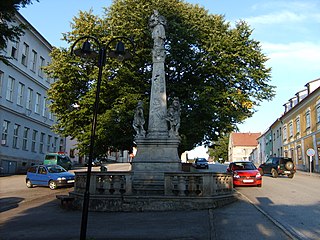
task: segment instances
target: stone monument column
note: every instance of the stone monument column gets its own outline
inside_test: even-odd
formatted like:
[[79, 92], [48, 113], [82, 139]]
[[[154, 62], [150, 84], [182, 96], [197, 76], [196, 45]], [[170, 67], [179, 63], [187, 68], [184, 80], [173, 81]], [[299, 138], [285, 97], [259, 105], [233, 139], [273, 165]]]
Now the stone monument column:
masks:
[[[166, 19], [158, 13], [155, 9], [149, 20], [149, 24], [154, 42], [152, 53], [153, 63], [152, 80], [150, 102], [148, 128], [146, 133], [143, 128], [144, 121], [139, 118], [144, 115], [137, 109], [134, 119], [134, 127], [137, 133], [135, 137], [135, 141], [137, 145], [137, 153], [132, 162], [132, 174], [133, 192], [139, 195], [162, 195], [164, 191], [164, 173], [181, 171], [181, 162], [177, 151], [180, 141], [178, 131], [180, 124], [180, 110], [179, 101], [174, 101], [175, 104], [167, 110], [167, 101], [164, 62], [165, 64], [165, 54], [164, 43], [166, 38], [165, 31]], [[170, 125], [170, 132], [168, 128]]]
[[164, 44], [166, 37], [165, 33], [166, 19], [162, 16], [155, 10], [153, 15], [149, 18], [149, 26], [152, 32], [152, 36], [154, 43], [152, 53], [153, 62], [152, 81], [151, 92], [150, 105], [149, 118], [148, 133], [148, 137], [167, 137], [168, 133], [167, 120], [166, 122], [167, 108], [166, 86], [165, 81], [165, 70], [164, 66], [165, 58], [165, 53]]

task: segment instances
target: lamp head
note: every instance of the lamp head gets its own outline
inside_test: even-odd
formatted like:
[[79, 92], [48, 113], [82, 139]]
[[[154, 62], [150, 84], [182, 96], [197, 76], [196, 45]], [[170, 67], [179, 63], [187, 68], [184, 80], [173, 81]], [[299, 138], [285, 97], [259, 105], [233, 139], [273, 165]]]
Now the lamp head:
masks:
[[113, 50], [109, 51], [108, 55], [113, 58], [115, 58], [120, 61], [131, 58], [132, 56], [132, 54], [130, 52], [126, 51], [124, 44], [122, 41], [118, 41], [116, 45], [115, 50]]
[[79, 57], [84, 58], [92, 58], [92, 59], [97, 57], [98, 55], [99, 54], [95, 51], [91, 49], [91, 44], [88, 40], [88, 38], [83, 44], [81, 49], [78, 49], [74, 50], [74, 54]]

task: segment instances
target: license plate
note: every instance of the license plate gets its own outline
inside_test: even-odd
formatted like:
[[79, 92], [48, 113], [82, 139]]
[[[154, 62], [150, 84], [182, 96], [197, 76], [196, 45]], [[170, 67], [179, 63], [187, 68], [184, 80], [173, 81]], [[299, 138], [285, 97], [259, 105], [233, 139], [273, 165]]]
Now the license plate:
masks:
[[255, 181], [252, 179], [244, 179], [243, 182], [246, 183], [251, 183]]
[[74, 180], [68, 180], [67, 183], [74, 183], [76, 181]]
[[284, 171], [284, 173], [292, 173], [289, 171]]

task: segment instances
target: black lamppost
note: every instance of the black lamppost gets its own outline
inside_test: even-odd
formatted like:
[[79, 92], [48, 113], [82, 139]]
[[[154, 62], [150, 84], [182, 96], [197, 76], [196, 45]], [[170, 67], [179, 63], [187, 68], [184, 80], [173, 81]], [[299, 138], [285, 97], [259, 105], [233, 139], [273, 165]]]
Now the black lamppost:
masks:
[[[80, 238], [82, 240], [86, 240], [87, 224], [88, 214], [90, 194], [89, 190], [90, 188], [90, 180], [94, 149], [95, 136], [97, 121], [97, 114], [99, 102], [100, 87], [101, 83], [103, 67], [105, 64], [107, 53], [109, 57], [116, 58], [121, 61], [129, 58], [133, 55], [131, 53], [126, 51], [124, 44], [121, 40], [124, 39], [128, 41], [132, 46], [133, 50], [131, 51], [134, 52], [134, 45], [133, 40], [126, 37], [116, 37], [111, 39], [106, 45], [102, 45], [96, 37], [90, 36], [83, 36], [75, 41], [71, 48], [71, 54], [84, 58], [90, 58], [94, 59], [98, 57], [98, 68], [99, 68], [97, 84], [94, 106], [92, 120], [91, 136], [90, 140], [89, 157], [88, 167], [87, 168], [86, 185], [83, 202], [82, 216]], [[93, 40], [98, 47], [98, 53], [91, 49], [91, 44], [89, 40]], [[84, 40], [82, 39], [86, 39], [82, 46], [82, 48], [74, 50], [75, 47], [79, 41]], [[110, 44], [115, 42], [117, 41], [115, 50], [108, 51]]]

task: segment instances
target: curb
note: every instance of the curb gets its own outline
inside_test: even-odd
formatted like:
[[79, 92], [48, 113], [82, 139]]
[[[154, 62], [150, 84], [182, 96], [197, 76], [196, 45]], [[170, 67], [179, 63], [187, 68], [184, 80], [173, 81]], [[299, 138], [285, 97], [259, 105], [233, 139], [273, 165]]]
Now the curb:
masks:
[[265, 216], [274, 224], [280, 229], [289, 237], [293, 240], [298, 240], [301, 239], [297, 236], [293, 236], [297, 234], [293, 234], [280, 223], [275, 219], [272, 217], [258, 206], [251, 201], [250, 199], [240, 192], [236, 190], [239, 194], [242, 197], [246, 200], [252, 205], [260, 212]]

